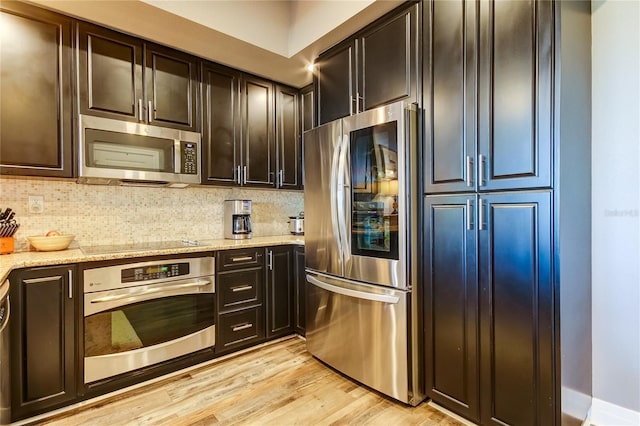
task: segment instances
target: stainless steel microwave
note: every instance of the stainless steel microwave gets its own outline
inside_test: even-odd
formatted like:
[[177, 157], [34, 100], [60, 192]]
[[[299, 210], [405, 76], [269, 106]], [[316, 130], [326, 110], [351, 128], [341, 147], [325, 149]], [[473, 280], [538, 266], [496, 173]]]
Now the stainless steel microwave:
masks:
[[144, 124], [84, 115], [79, 115], [79, 124], [78, 182], [90, 184], [183, 187], [201, 183], [201, 135], [198, 133]]

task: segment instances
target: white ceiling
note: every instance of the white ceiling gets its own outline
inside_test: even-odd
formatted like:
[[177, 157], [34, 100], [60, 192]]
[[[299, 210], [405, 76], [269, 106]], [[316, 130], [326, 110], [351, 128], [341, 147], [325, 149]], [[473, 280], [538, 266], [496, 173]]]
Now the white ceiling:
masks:
[[302, 87], [312, 81], [312, 74], [304, 69], [320, 52], [345, 38], [398, 5], [402, 0], [118, 0], [30, 0], [42, 6], [186, 51], [202, 57], [297, 87]]

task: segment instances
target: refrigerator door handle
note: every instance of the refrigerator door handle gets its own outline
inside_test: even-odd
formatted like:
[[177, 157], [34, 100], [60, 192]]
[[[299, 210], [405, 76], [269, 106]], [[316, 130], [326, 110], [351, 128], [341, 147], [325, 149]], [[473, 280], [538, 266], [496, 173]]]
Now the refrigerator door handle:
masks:
[[[331, 214], [331, 224], [333, 233], [338, 241], [338, 246], [341, 251], [342, 249], [340, 226], [340, 209], [341, 207], [340, 198], [342, 191], [341, 187], [339, 185], [339, 168], [341, 143], [337, 143], [337, 147], [334, 151], [332, 161], [330, 175], [330, 192]], [[342, 258], [342, 253], [340, 255]]]
[[350, 241], [347, 234], [347, 219], [349, 214], [346, 211], [349, 205], [349, 201], [346, 194], [349, 190], [350, 186], [347, 164], [348, 147], [349, 141], [349, 135], [343, 135], [339, 145], [338, 178], [337, 185], [339, 189], [337, 202], [338, 208], [337, 215], [341, 248], [343, 252], [343, 259], [346, 259], [350, 254]]
[[396, 296], [381, 294], [376, 294], [359, 291], [341, 287], [332, 285], [321, 281], [311, 275], [307, 274], [307, 280], [311, 283], [323, 289], [334, 293], [366, 300], [386, 303], [397, 304], [400, 298]]

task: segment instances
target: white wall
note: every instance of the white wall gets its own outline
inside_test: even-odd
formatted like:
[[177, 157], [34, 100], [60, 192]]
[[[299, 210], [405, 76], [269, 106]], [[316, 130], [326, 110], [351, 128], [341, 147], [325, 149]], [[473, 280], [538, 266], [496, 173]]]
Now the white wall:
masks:
[[[605, 424], [639, 424], [640, 418], [640, 209], [640, 0], [594, 0], [592, 4], [592, 163], [593, 345], [593, 371], [594, 423]], [[632, 423], [619, 419], [597, 417], [602, 401], [631, 411], [620, 410]]]

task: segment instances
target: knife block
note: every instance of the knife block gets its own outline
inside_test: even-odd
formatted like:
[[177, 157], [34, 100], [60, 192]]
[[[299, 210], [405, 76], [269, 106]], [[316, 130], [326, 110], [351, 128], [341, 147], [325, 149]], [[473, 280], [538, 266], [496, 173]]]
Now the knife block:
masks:
[[14, 238], [12, 237], [3, 237], [1, 238], [0, 239], [0, 254], [9, 254], [14, 252]]

